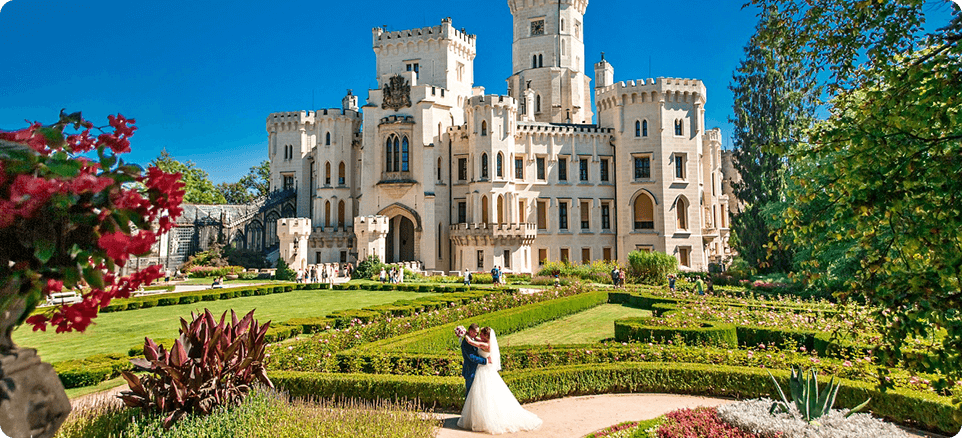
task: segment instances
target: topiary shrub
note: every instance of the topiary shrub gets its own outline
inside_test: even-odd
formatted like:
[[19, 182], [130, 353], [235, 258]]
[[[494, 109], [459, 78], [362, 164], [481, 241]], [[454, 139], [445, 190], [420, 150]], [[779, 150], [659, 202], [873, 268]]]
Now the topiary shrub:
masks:
[[288, 265], [282, 258], [278, 258], [276, 268], [275, 279], [283, 281], [295, 281], [297, 273], [292, 269]]
[[633, 251], [628, 254], [629, 267], [633, 276], [637, 278], [643, 284], [662, 285], [666, 283], [668, 274], [677, 272], [678, 266], [678, 260], [671, 255], [655, 251]]

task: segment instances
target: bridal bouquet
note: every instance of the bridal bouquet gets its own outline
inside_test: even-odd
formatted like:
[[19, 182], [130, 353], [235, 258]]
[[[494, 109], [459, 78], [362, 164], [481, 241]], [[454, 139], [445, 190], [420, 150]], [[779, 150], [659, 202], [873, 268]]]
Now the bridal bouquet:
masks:
[[462, 338], [466, 335], [467, 331], [464, 326], [457, 326], [454, 331], [457, 338]]

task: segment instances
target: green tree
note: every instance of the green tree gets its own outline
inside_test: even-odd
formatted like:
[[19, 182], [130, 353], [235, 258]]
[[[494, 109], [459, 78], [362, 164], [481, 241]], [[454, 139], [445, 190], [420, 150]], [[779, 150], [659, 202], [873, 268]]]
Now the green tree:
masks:
[[224, 197], [229, 204], [244, 204], [252, 202], [259, 198], [269, 195], [270, 167], [270, 160], [265, 160], [256, 166], [250, 168], [249, 173], [241, 178], [238, 182], [232, 183], [221, 183], [217, 185], [217, 189]]
[[289, 266], [283, 259], [279, 257], [277, 261], [276, 266], [275, 279], [279, 280], [288, 281], [292, 281], [296, 279], [297, 273], [292, 269]]
[[791, 266], [791, 253], [784, 245], [776, 246], [772, 232], [779, 224], [772, 220], [778, 212], [773, 213], [772, 205], [781, 201], [783, 154], [800, 141], [802, 130], [811, 122], [813, 107], [799, 90], [804, 82], [796, 53], [782, 50], [777, 46], [765, 45], [766, 38], [777, 37], [779, 17], [772, 9], [761, 16], [756, 32], [745, 48], [745, 55], [734, 75], [730, 88], [734, 95], [734, 117], [729, 120], [734, 125], [733, 140], [733, 163], [743, 181], [733, 184], [734, 194], [743, 204], [741, 211], [732, 217], [731, 226], [734, 234], [738, 236], [736, 250], [745, 261], [764, 272], [789, 270]]
[[170, 173], [179, 172], [182, 176], [181, 180], [185, 185], [186, 193], [184, 197], [184, 203], [207, 204], [225, 204], [227, 201], [221, 192], [217, 190], [213, 183], [209, 178], [207, 172], [199, 168], [191, 161], [187, 161], [183, 163], [175, 159], [164, 149], [156, 159], [152, 161], [152, 164], [164, 171]]
[[[880, 350], [888, 365], [900, 362], [924, 368], [939, 367], [947, 377], [962, 378], [962, 209], [962, 111], [962, 47], [962, 17], [957, 12], [951, 25], [921, 40], [915, 36], [916, 13], [923, 16], [922, 1], [890, 1], [871, 9], [865, 2], [838, 2], [829, 12], [814, 10], [821, 2], [811, 9], [799, 8], [801, 23], [793, 24], [799, 48], [813, 58], [815, 67], [833, 72], [825, 91], [831, 95], [829, 118], [810, 131], [810, 140], [790, 151], [786, 198], [794, 203], [784, 211], [785, 226], [778, 238], [809, 247], [812, 254], [802, 268], [813, 278], [826, 272], [821, 264], [835, 254], [858, 261], [858, 269], [845, 281], [839, 299], [864, 299], [873, 311], [875, 326], [882, 334]], [[929, 351], [937, 360], [903, 356], [903, 351], [917, 338], [935, 339], [937, 345]], [[850, 34], [832, 30], [818, 39], [819, 30], [836, 25]], [[834, 21], [830, 26], [813, 17]]]

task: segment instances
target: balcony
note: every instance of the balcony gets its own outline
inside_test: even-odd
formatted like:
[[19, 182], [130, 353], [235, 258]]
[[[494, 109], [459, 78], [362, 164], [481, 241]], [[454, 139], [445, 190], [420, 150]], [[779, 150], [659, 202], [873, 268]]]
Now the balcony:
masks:
[[456, 224], [450, 226], [451, 239], [459, 246], [489, 246], [493, 245], [512, 246], [531, 245], [537, 236], [537, 225], [530, 223], [505, 223], [501, 224], [489, 223], [473, 223], [471, 224]]
[[333, 226], [322, 227], [314, 227], [309, 238], [309, 245], [313, 248], [330, 248], [339, 247], [344, 248], [352, 246], [354, 236], [353, 227], [337, 227]]

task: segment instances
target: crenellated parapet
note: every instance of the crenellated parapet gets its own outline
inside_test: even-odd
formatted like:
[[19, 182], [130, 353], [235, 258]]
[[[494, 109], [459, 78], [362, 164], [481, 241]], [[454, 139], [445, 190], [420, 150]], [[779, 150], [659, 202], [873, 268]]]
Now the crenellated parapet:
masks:
[[589, 2], [586, 0], [508, 0], [508, 4], [513, 15], [521, 12], [529, 8], [539, 8], [551, 5], [570, 5], [577, 9], [580, 14], [584, 15]]
[[608, 86], [596, 89], [596, 94], [595, 98], [597, 107], [602, 111], [620, 105], [667, 102], [683, 102], [693, 104], [704, 104], [706, 100], [706, 88], [702, 81], [695, 79], [663, 78], [655, 79], [642, 79], [618, 82]]
[[296, 131], [302, 129], [308, 129], [314, 125], [325, 122], [360, 122], [363, 118], [359, 111], [348, 109], [335, 109], [322, 109], [315, 111], [300, 111], [271, 113], [266, 120], [267, 129], [269, 132], [292, 131]]
[[453, 27], [451, 19], [446, 17], [439, 26], [435, 26], [396, 31], [388, 31], [384, 28], [376, 27], [372, 29], [373, 39], [373, 47], [376, 52], [393, 49], [397, 51], [404, 50], [418, 52], [423, 48], [427, 50], [434, 44], [444, 41], [450, 41], [454, 44], [449, 48], [463, 54], [468, 58], [473, 59], [476, 54], [476, 35], [466, 33], [463, 29], [459, 30]]
[[467, 101], [466, 105], [466, 109], [470, 110], [479, 111], [487, 108], [510, 109], [514, 110], [517, 109], [517, 100], [510, 96], [490, 94], [488, 95], [483, 95], [470, 97]]

